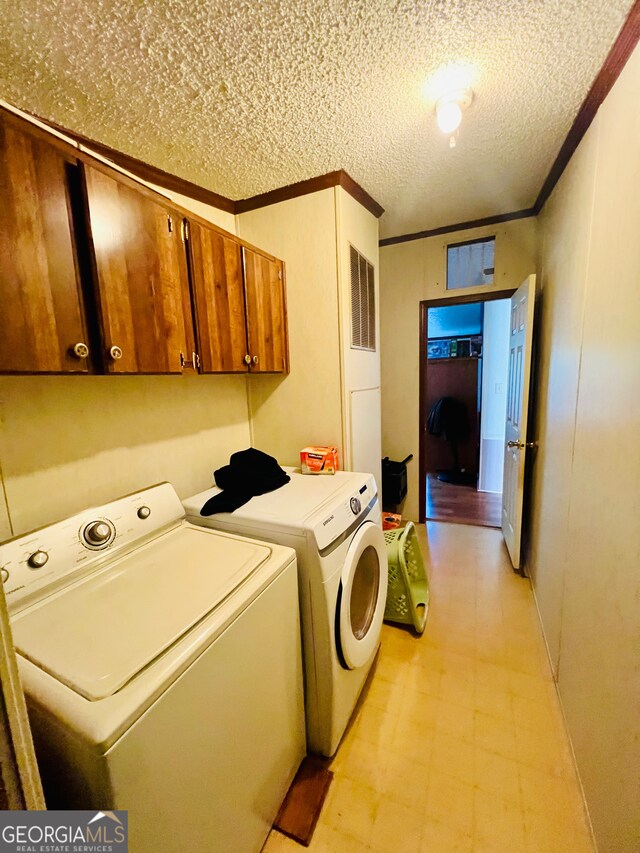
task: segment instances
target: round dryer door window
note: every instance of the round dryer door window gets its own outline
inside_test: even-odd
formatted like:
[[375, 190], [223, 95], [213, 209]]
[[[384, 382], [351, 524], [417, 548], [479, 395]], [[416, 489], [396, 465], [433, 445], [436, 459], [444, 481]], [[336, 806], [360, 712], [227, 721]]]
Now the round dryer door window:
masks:
[[382, 530], [372, 522], [365, 522], [355, 533], [346, 555], [341, 577], [341, 584], [336, 623], [337, 635], [336, 639], [343, 661], [347, 668], [354, 669], [364, 665], [371, 657], [378, 645], [386, 602], [388, 567], [386, 546]]

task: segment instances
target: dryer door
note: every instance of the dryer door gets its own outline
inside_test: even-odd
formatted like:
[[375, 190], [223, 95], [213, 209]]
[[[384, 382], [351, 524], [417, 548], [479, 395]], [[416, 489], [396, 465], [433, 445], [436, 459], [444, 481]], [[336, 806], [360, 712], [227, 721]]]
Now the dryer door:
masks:
[[366, 664], [378, 646], [386, 602], [388, 566], [386, 545], [382, 531], [378, 525], [369, 521], [362, 524], [356, 532], [347, 551], [342, 571], [336, 618], [336, 644], [346, 668], [355, 669]]

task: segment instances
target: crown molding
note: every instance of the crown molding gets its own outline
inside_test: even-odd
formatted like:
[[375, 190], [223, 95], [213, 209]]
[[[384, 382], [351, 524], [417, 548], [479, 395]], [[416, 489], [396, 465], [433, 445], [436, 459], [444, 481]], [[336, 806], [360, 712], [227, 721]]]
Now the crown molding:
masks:
[[533, 208], [536, 214], [540, 212], [552, 192], [578, 146], [591, 124], [601, 105], [617, 80], [640, 39], [640, 0], [635, 1], [584, 101], [581, 106], [535, 201]]
[[480, 227], [487, 226], [530, 217], [536, 215], [533, 207], [520, 210], [452, 224], [417, 232], [382, 239], [378, 242], [381, 247], [417, 240]]
[[337, 170], [332, 172], [321, 175], [244, 199], [236, 201], [236, 213], [242, 213], [329, 188], [340, 186], [377, 218], [384, 212], [384, 208], [380, 205], [344, 170]]

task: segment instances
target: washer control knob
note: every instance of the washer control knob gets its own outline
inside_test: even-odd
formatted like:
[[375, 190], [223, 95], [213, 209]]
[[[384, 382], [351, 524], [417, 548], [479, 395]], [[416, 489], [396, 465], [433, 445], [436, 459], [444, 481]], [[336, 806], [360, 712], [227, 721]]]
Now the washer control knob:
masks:
[[350, 504], [351, 510], [354, 515], [358, 515], [362, 509], [360, 500], [356, 497], [352, 497], [350, 500]]
[[89, 545], [98, 546], [105, 544], [111, 538], [112, 532], [109, 525], [102, 521], [98, 521], [91, 523], [85, 528], [84, 535], [84, 539]]
[[39, 569], [43, 567], [48, 561], [49, 557], [47, 553], [41, 550], [38, 550], [29, 556], [27, 562], [30, 568], [35, 569]]
[[1, 567], [3, 568], [0, 568], [0, 578], [2, 583], [5, 583], [9, 578], [9, 572], [5, 567]]
[[151, 512], [150, 508], [146, 505], [138, 508], [137, 513], [138, 518], [142, 520], [146, 519], [150, 516]]

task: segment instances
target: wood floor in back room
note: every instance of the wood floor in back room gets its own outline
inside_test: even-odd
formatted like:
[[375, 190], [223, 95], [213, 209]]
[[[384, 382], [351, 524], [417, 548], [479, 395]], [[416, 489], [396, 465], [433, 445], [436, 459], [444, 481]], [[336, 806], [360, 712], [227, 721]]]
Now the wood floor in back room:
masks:
[[[575, 771], [529, 582], [513, 573], [499, 532], [488, 528], [428, 522], [431, 604], [426, 630], [420, 638], [400, 626], [384, 625], [380, 655], [354, 719], [330, 767], [336, 774], [309, 849], [334, 853], [567, 853], [594, 853]], [[273, 830], [263, 853], [300, 853], [304, 848]], [[426, 554], [425, 526], [420, 525], [419, 534]]]
[[474, 486], [458, 485], [439, 481], [435, 474], [429, 473], [427, 477], [426, 488], [426, 518], [431, 520], [444, 521], [493, 527], [501, 527], [501, 520], [502, 494], [480, 492]]

